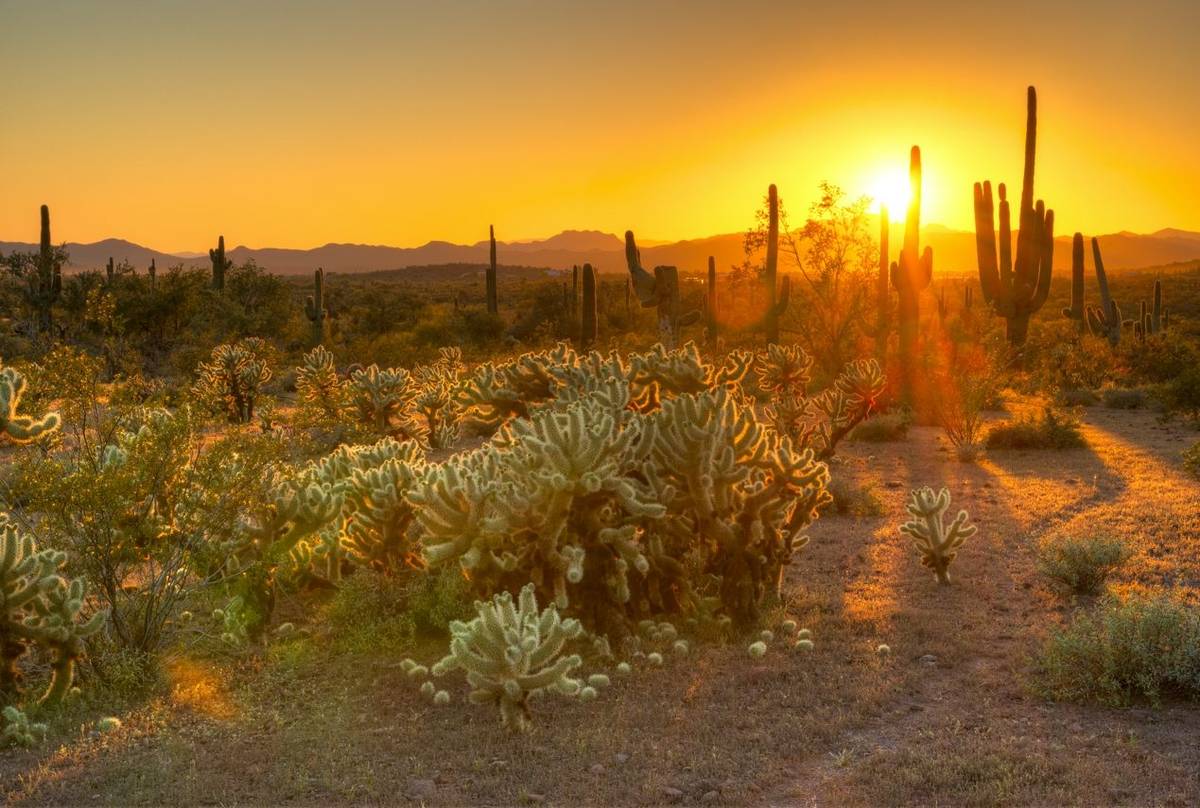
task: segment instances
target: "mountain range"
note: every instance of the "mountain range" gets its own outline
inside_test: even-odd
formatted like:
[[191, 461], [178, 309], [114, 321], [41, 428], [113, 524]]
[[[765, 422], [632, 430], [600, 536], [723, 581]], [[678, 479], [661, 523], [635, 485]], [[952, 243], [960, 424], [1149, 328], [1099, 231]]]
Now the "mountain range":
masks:
[[[488, 259], [488, 241], [466, 245], [434, 240], [421, 246], [409, 248], [373, 245], [331, 243], [311, 249], [234, 247], [226, 256], [238, 265], [252, 259], [259, 265], [278, 274], [303, 274], [322, 266], [329, 271], [347, 273], [454, 264], [485, 264]], [[623, 239], [617, 235], [593, 230], [569, 230], [542, 240], [497, 243], [498, 263], [510, 266], [561, 268], [589, 262], [603, 272], [622, 272], [625, 268]], [[1157, 266], [1200, 259], [1200, 232], [1166, 228], [1150, 234], [1122, 232], [1099, 236], [1106, 268], [1116, 270]], [[674, 265], [685, 271], [701, 271], [710, 255], [715, 257], [720, 272], [743, 261], [743, 235], [735, 233], [674, 242], [645, 242], [641, 247], [643, 266]], [[142, 269], [153, 259], [161, 270], [176, 265], [209, 267], [207, 254], [167, 254], [124, 240], [112, 238], [88, 244], [67, 243], [71, 269], [102, 268], [110, 257]], [[974, 234], [933, 224], [922, 228], [922, 244], [933, 247], [935, 272], [957, 274], [975, 272], [976, 250]], [[1056, 238], [1054, 265], [1056, 271], [1069, 270], [1071, 258], [1070, 236]], [[37, 250], [36, 243], [0, 242], [0, 253]], [[903, 223], [895, 223], [889, 237], [894, 258], [903, 237]], [[1091, 267], [1090, 249], [1087, 264]]]

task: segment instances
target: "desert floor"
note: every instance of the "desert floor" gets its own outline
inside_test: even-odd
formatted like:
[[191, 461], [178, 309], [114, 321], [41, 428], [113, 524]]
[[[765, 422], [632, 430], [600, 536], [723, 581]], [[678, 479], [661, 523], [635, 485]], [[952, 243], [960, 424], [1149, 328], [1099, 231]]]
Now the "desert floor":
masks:
[[[536, 704], [538, 727], [526, 737], [509, 737], [492, 710], [466, 704], [458, 690], [449, 707], [434, 707], [403, 675], [394, 652], [333, 653], [319, 633], [230, 666], [182, 658], [171, 661], [171, 693], [132, 708], [119, 732], [101, 737], [83, 730], [35, 750], [0, 755], [0, 784], [9, 804], [325, 804], [344, 801], [443, 804], [687, 804], [1200, 805], [1200, 707], [1177, 703], [1121, 709], [1054, 704], [1031, 693], [1031, 658], [1049, 629], [1090, 604], [1063, 597], [1035, 568], [1038, 540], [1054, 534], [1112, 533], [1125, 537], [1137, 554], [1110, 586], [1117, 592], [1174, 588], [1200, 600], [1200, 485], [1181, 471], [1179, 454], [1196, 436], [1180, 424], [1160, 424], [1152, 413], [1093, 409], [1083, 416], [1089, 449], [1054, 452], [993, 452], [977, 464], [957, 463], [937, 429], [915, 427], [903, 443], [848, 444], [834, 473], [872, 487], [885, 512], [877, 517], [823, 516], [787, 575], [785, 611], [813, 632], [817, 650], [804, 655], [776, 643], [761, 661], [748, 658], [745, 642], [699, 648], [688, 658], [618, 680], [590, 705], [547, 697]], [[946, 485], [981, 529], [955, 562], [951, 587], [938, 587], [897, 529], [909, 488]], [[440, 649], [433, 642], [412, 652], [423, 661], [435, 660]]]

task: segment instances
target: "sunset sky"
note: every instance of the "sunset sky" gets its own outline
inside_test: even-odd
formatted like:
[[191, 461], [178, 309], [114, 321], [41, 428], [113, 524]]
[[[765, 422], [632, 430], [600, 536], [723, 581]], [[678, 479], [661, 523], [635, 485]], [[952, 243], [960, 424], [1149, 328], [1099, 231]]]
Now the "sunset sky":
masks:
[[310, 247], [332, 241], [414, 245], [431, 239], [478, 242], [493, 222], [501, 239], [539, 238], [568, 228], [636, 231], [649, 239], [682, 239], [745, 229], [769, 182], [775, 182], [796, 221], [824, 178], [857, 195], [888, 187], [904, 176], [910, 144], [922, 146], [926, 171], [924, 221], [971, 228], [971, 182], [986, 178], [1019, 184], [1026, 84], [1038, 86], [1041, 107], [1037, 191], [1057, 212], [1059, 232], [1200, 228], [1200, 6], [1196, 0], [1078, 3], [866, 2], [861, 3], [485, 1], [412, 3], [373, 1], [39, 2], [0, 0], [0, 110], [0, 240], [37, 240], [37, 204], [52, 206], [56, 240], [91, 241], [115, 235], [162, 250], [205, 250], [221, 232], [232, 245]]

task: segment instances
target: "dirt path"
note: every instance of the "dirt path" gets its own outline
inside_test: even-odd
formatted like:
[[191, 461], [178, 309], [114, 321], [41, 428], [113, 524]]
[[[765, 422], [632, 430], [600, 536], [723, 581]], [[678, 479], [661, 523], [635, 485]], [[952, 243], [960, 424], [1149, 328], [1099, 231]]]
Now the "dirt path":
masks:
[[[884, 513], [875, 518], [823, 517], [787, 577], [787, 612], [814, 631], [818, 650], [806, 656], [773, 648], [762, 661], [749, 660], [742, 642], [704, 649], [693, 658], [617, 683], [591, 706], [549, 699], [538, 704], [538, 727], [529, 737], [509, 739], [487, 711], [460, 703], [436, 710], [420, 697], [387, 655], [347, 657], [317, 643], [282, 653], [238, 671], [193, 671], [187, 688], [125, 717], [127, 727], [115, 738], [65, 738], [60, 749], [0, 757], [0, 781], [11, 804], [86, 803], [326, 804], [337, 801], [507, 805], [694, 804], [1080, 804], [1200, 804], [1200, 710], [1186, 705], [1120, 711], [1046, 703], [1028, 693], [1029, 657], [1050, 627], [1069, 618], [1073, 606], [1047, 588], [1034, 563], [1037, 541], [1050, 534], [1104, 532], [1123, 535], [1137, 555], [1114, 586], [1125, 591], [1176, 586], [1200, 598], [1200, 484], [1181, 474], [1178, 453], [1196, 437], [1179, 426], [1160, 426], [1152, 414], [1091, 410], [1085, 418], [1089, 450], [997, 453], [976, 465], [957, 463], [936, 430], [916, 428], [904, 443], [850, 446], [835, 473], [873, 486]], [[896, 530], [910, 487], [946, 485], [980, 528], [953, 566], [954, 585], [939, 588]], [[892, 648], [887, 658], [875, 653], [880, 642]], [[417, 651], [425, 659], [438, 653], [432, 646]]]

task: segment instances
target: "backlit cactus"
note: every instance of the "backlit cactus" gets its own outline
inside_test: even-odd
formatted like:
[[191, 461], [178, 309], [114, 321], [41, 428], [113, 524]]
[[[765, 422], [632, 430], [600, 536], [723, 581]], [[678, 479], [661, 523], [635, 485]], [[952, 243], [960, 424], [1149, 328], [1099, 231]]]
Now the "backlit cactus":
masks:
[[766, 296], [766, 305], [761, 325], [768, 345], [779, 343], [779, 319], [788, 306], [790, 295], [790, 278], [785, 276], [780, 287], [777, 280], [778, 270], [779, 200], [776, 185], [772, 184], [768, 190], [768, 229], [763, 284]]
[[533, 585], [522, 587], [517, 605], [507, 591], [486, 602], [475, 602], [477, 617], [469, 622], [452, 621], [449, 654], [433, 666], [433, 674], [440, 676], [457, 669], [463, 670], [472, 689], [468, 699], [476, 704], [498, 703], [503, 725], [514, 732], [528, 731], [533, 724], [529, 698], [553, 690], [572, 697], [580, 693], [581, 683], [570, 676], [583, 663], [579, 655], [564, 655], [565, 644], [583, 634], [579, 621], [561, 619], [553, 606], [539, 612]]
[[489, 263], [486, 273], [485, 283], [486, 291], [486, 306], [489, 313], [494, 315], [498, 313], [497, 263], [496, 242], [494, 232], [494, 226], [489, 225]]
[[50, 214], [47, 205], [42, 205], [40, 209], [40, 246], [34, 267], [26, 276], [27, 285], [24, 293], [28, 304], [34, 313], [37, 332], [42, 335], [49, 335], [53, 328], [53, 307], [61, 295], [62, 287], [61, 270], [62, 256], [53, 246], [51, 241]]
[[923, 566], [932, 571], [940, 584], [950, 584], [950, 578], [948, 570], [965, 540], [977, 533], [977, 528], [970, 524], [968, 512], [962, 509], [948, 526], [945, 522], [945, 514], [950, 505], [950, 492], [945, 488], [935, 494], [932, 488], [927, 487], [912, 491], [906, 509], [913, 518], [900, 526], [900, 532], [912, 538]]
[[1098, 307], [1086, 307], [1085, 312], [1089, 329], [1094, 336], [1103, 336], [1115, 349], [1120, 341], [1123, 322], [1120, 308], [1110, 294], [1106, 272], [1103, 263], [1100, 247], [1097, 238], [1091, 240], [1095, 272], [1102, 304]]
[[271, 379], [273, 374], [267, 363], [267, 346], [263, 340], [256, 338], [246, 338], [235, 344], [222, 344], [213, 349], [209, 361], [201, 363], [197, 369], [198, 378], [192, 389], [193, 394], [214, 412], [222, 413], [233, 423], [249, 423], [254, 420], [256, 406], [261, 396], [263, 386]]
[[220, 235], [217, 247], [208, 251], [212, 268], [211, 279], [211, 287], [218, 292], [224, 291], [226, 273], [232, 266], [232, 262], [226, 258], [224, 236]]
[[582, 351], [587, 351], [595, 344], [597, 337], [597, 280], [595, 271], [590, 263], [583, 265], [583, 273], [580, 332], [580, 347]]
[[656, 266], [652, 274], [641, 265], [640, 254], [632, 230], [625, 233], [627, 267], [630, 274], [633, 289], [641, 305], [646, 308], [656, 307], [659, 338], [662, 344], [670, 348], [678, 344], [681, 328], [699, 321], [701, 314], [695, 311], [684, 314], [681, 309], [678, 270], [673, 266]]
[[0, 724], [0, 748], [12, 746], [31, 748], [44, 741], [49, 727], [45, 723], [31, 722], [25, 712], [10, 704], [0, 711], [0, 716], [3, 720]]
[[50, 684], [41, 701], [48, 703], [58, 703], [72, 686], [75, 663], [83, 652], [83, 640], [97, 632], [106, 620], [106, 614], [98, 611], [85, 621], [80, 618], [86, 594], [86, 584], [82, 578], [67, 581], [60, 573], [68, 558], [65, 553], [52, 550], [38, 550], [32, 537], [26, 534], [5, 516], [0, 515], [0, 693], [10, 697], [18, 694], [20, 682], [17, 664], [29, 645], [36, 644], [52, 652]]
[[876, 320], [874, 330], [876, 358], [882, 361], [886, 358], [891, 326], [890, 267], [889, 260], [890, 222], [887, 206], [880, 206], [880, 233], [878, 271], [876, 285]]
[[1077, 330], [1082, 333], [1087, 329], [1086, 314], [1086, 308], [1084, 300], [1084, 243], [1082, 234], [1077, 232], [1073, 236], [1072, 258], [1071, 306], [1062, 310], [1063, 316], [1075, 321]]
[[326, 335], [326, 322], [328, 318], [328, 311], [325, 304], [324, 283], [324, 268], [318, 268], [314, 273], [314, 293], [306, 298], [305, 313], [312, 326], [312, 344], [314, 347], [323, 345]]
[[898, 322], [902, 396], [911, 404], [914, 393], [920, 314], [920, 294], [929, 286], [932, 276], [932, 249], [927, 246], [920, 252], [920, 216], [922, 181], [921, 159], [919, 146], [913, 146], [910, 153], [910, 195], [906, 217], [904, 244], [898, 261], [892, 263], [890, 272], [892, 283], [898, 294]]
[[1006, 320], [1008, 342], [1017, 349], [1026, 343], [1030, 317], [1043, 306], [1049, 294], [1053, 255], [1053, 210], [1047, 210], [1041, 200], [1034, 201], [1034, 175], [1036, 144], [1037, 101], [1035, 88], [1029, 86], [1027, 96], [1027, 119], [1022, 188], [1019, 212], [1019, 225], [1015, 260], [1011, 253], [1011, 229], [1009, 207], [1004, 183], [999, 184], [999, 237], [998, 254], [991, 182], [975, 183], [974, 190], [975, 224], [979, 273], [984, 297], [995, 313]]
[[0, 372], [0, 437], [7, 437], [8, 441], [18, 444], [27, 444], [40, 440], [57, 430], [62, 422], [58, 413], [51, 412], [39, 418], [19, 414], [18, 410], [27, 387], [27, 381], [24, 375], [12, 367], [1, 367]]
[[350, 376], [349, 391], [351, 406], [358, 416], [359, 422], [373, 430], [376, 434], [415, 440], [423, 439], [425, 435], [424, 425], [416, 416], [413, 409], [418, 390], [409, 372], [402, 368], [381, 368], [373, 364], [368, 367], [353, 371]]
[[320, 344], [304, 355], [304, 365], [297, 369], [296, 378], [297, 395], [301, 406], [321, 418], [334, 421], [340, 416], [347, 402], [347, 383], [339, 376], [334, 363], [334, 356]]

